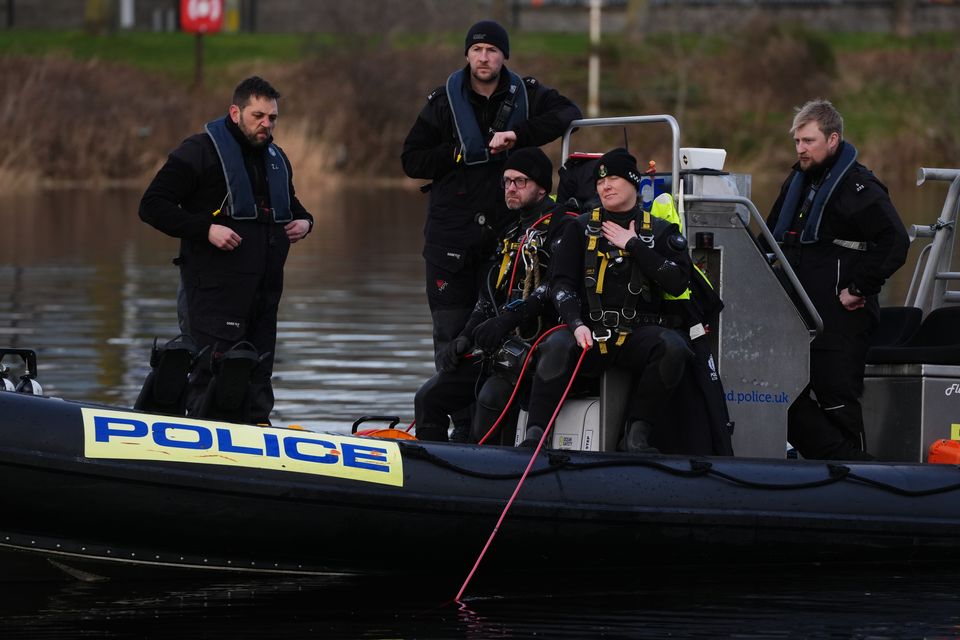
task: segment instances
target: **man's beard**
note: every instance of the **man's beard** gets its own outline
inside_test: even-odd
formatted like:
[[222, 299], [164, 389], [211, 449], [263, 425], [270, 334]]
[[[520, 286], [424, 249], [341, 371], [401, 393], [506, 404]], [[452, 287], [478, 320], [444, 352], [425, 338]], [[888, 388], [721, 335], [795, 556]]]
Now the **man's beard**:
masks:
[[801, 170], [805, 172], [806, 174], [815, 175], [822, 173], [826, 164], [830, 160], [829, 156], [822, 161], [815, 161], [811, 160], [809, 164], [805, 168], [801, 161]]
[[241, 131], [252, 147], [258, 149], [266, 147], [270, 140], [270, 135], [268, 132], [264, 139], [258, 139], [258, 135], [259, 131], [257, 129], [251, 132], [241, 125], [240, 126]]
[[492, 74], [489, 78], [485, 79], [478, 76], [477, 71], [472, 73], [474, 79], [481, 83], [486, 84], [493, 84], [499, 82], [499, 72]]
[[[525, 201], [524, 198], [518, 196], [513, 202], [507, 200], [507, 208], [512, 211], [526, 211], [532, 208], [538, 201], [532, 197], [530, 200]], [[513, 206], [515, 202], [516, 206]]]
[[252, 147], [259, 149], [266, 147], [270, 139], [269, 134], [265, 139], [259, 140], [256, 133], [253, 134], [246, 136]]

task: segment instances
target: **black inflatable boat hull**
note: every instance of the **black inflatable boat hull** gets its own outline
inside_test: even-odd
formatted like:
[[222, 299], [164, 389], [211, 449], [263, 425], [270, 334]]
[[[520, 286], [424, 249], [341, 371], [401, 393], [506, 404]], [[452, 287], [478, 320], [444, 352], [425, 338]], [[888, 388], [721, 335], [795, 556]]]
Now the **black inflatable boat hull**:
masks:
[[[8, 570], [29, 554], [97, 575], [122, 568], [187, 569], [296, 573], [441, 571], [463, 575], [470, 569], [530, 459], [531, 450], [376, 439], [190, 420], [0, 391], [0, 547]], [[554, 451], [541, 453], [484, 561], [484, 569], [612, 571], [657, 564], [829, 562], [957, 562], [960, 558], [960, 468], [951, 465], [823, 463], [809, 461], [633, 456], [626, 454]]]

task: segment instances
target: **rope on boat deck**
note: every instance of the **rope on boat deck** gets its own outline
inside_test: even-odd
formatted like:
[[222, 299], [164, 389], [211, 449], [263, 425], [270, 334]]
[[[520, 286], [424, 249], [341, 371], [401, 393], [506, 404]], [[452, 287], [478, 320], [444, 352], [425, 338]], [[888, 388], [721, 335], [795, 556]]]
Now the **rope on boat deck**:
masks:
[[[907, 497], [921, 497], [960, 490], [960, 482], [935, 488], [914, 490], [901, 487], [854, 473], [849, 466], [833, 463], [825, 463], [829, 476], [819, 480], [791, 483], [776, 483], [762, 482], [741, 478], [715, 469], [711, 461], [699, 459], [689, 459], [690, 469], [679, 468], [665, 464], [653, 459], [624, 457], [619, 459], [584, 462], [573, 462], [567, 454], [549, 451], [546, 455], [547, 466], [531, 469], [528, 476], [539, 476], [556, 473], [562, 470], [579, 471], [611, 467], [645, 467], [678, 477], [696, 478], [709, 476], [741, 487], [780, 491], [798, 490], [821, 487], [844, 481], [860, 483], [895, 494]], [[437, 455], [418, 445], [402, 443], [401, 447], [405, 456], [416, 458], [470, 477], [495, 480], [507, 480], [520, 478], [524, 472], [493, 473], [466, 468]]]

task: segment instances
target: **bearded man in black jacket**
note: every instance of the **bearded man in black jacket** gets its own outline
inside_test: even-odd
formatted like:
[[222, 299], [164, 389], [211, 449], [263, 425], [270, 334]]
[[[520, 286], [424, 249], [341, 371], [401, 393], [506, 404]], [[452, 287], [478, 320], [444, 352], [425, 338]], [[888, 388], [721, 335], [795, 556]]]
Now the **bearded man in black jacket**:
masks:
[[785, 182], [766, 222], [823, 321], [823, 331], [810, 346], [810, 385], [795, 399], [788, 412], [788, 439], [806, 459], [872, 460], [866, 449], [861, 404], [866, 356], [870, 336], [879, 324], [878, 294], [885, 281], [905, 262], [909, 246], [908, 236], [884, 185], [865, 167], [857, 161], [857, 150], [843, 138], [843, 118], [829, 101], [815, 100], [804, 105], [795, 116], [791, 130], [799, 159]]
[[494, 21], [480, 21], [471, 27], [465, 39], [466, 66], [450, 75], [445, 85], [432, 91], [404, 143], [401, 161], [408, 177], [432, 180], [423, 253], [426, 264], [426, 292], [432, 315], [435, 357], [462, 331], [479, 295], [483, 266], [499, 234], [517, 218], [505, 208], [501, 180], [505, 160], [511, 149], [542, 146], [561, 136], [572, 121], [582, 116], [578, 107], [555, 90], [545, 86], [532, 77], [520, 78], [503, 64], [510, 55], [509, 36], [502, 26]]
[[246, 421], [267, 424], [274, 401], [271, 379], [276, 341], [278, 307], [283, 287], [283, 271], [290, 245], [304, 239], [312, 229], [313, 219], [295, 196], [290, 162], [273, 140], [272, 133], [277, 121], [279, 93], [264, 79], [254, 76], [237, 85], [226, 117], [209, 122], [204, 132], [191, 136], [173, 151], [148, 187], [140, 203], [139, 217], [159, 230], [180, 240], [180, 253], [175, 261], [181, 273], [178, 313], [181, 331], [192, 337], [198, 348], [211, 347], [211, 357], [204, 358], [191, 376], [187, 392], [187, 413], [196, 416], [211, 377], [211, 364], [219, 354], [242, 340], [251, 343], [262, 358], [252, 375]]

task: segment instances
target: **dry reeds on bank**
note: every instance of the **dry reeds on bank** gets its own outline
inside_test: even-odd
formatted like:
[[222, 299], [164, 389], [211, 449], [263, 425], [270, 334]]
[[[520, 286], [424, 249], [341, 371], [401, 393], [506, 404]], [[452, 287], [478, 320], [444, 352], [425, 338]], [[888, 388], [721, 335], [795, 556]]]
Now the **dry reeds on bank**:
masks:
[[187, 136], [189, 123], [202, 120], [203, 103], [162, 78], [120, 65], [49, 56], [45, 57], [0, 57], [0, 95], [4, 96], [0, 113], [0, 129], [6, 132], [5, 152], [0, 158], [0, 178], [11, 188], [30, 186], [86, 185], [101, 186], [128, 181], [153, 169], [169, 150], [170, 140]]
[[[5, 191], [62, 185], [145, 185], [171, 149], [205, 122], [226, 112], [233, 84], [253, 72], [266, 77], [283, 93], [277, 141], [290, 154], [298, 181], [336, 176], [372, 181], [403, 179], [399, 157], [404, 138], [431, 91], [464, 62], [460, 47], [433, 42], [399, 50], [389, 47], [359, 51], [324, 50], [292, 64], [237, 63], [228, 77], [216, 78], [216, 87], [197, 92], [165, 77], [124, 65], [53, 57], [0, 57], [0, 129], [6, 133], [0, 164], [0, 188]], [[866, 163], [883, 176], [911, 174], [918, 165], [960, 166], [960, 90], [954, 79], [960, 74], [960, 48], [919, 48], [909, 51], [836, 52], [815, 35], [754, 24], [723, 42], [674, 44], [610, 44], [603, 49], [602, 116], [668, 112], [679, 118], [684, 146], [726, 147], [731, 170], [782, 173], [793, 162], [793, 149], [787, 132], [794, 108], [813, 97], [831, 98], [845, 115], [848, 137], [856, 144]], [[586, 55], [532, 56], [518, 47], [508, 64], [513, 71], [536, 77], [582, 105], [586, 104]]]

